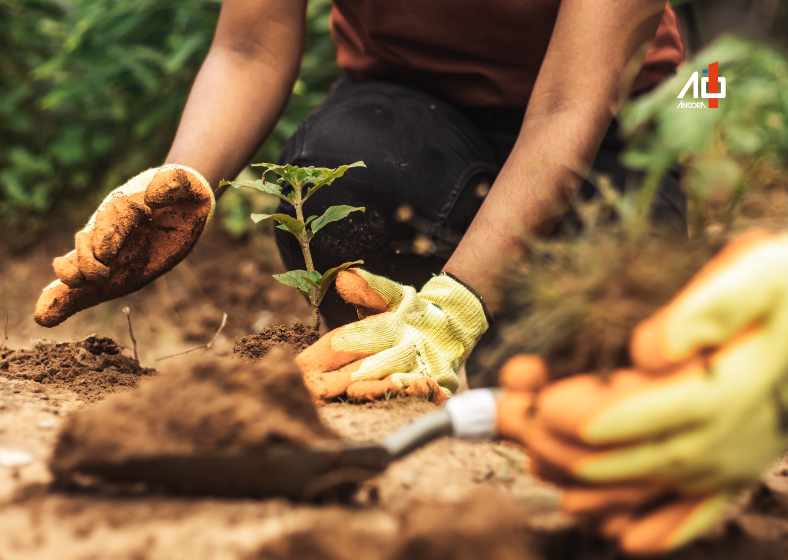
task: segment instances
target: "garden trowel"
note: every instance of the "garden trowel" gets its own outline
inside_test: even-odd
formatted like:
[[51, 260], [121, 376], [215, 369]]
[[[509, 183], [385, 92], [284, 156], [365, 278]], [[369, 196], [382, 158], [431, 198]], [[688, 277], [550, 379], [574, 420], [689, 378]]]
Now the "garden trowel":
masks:
[[387, 436], [380, 443], [365, 444], [331, 441], [300, 449], [282, 445], [269, 447], [258, 452], [228, 450], [219, 453], [142, 456], [111, 462], [106, 461], [79, 465], [75, 472], [113, 483], [144, 483], [147, 488], [189, 494], [224, 496], [279, 496], [306, 501], [347, 495], [361, 483], [382, 471], [395, 460], [439, 437], [450, 436], [465, 439], [488, 439], [493, 436], [496, 413], [496, 391], [489, 389], [479, 389], [463, 393], [451, 399], [442, 407], [421, 417]]

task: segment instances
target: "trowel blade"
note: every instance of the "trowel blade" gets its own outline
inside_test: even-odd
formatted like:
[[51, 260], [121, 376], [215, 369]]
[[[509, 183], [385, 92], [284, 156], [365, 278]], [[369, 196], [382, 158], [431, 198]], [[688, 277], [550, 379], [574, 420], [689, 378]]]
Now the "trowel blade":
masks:
[[253, 452], [227, 452], [203, 454], [180, 454], [134, 457], [115, 462], [104, 462], [81, 465], [75, 470], [81, 474], [97, 476], [107, 482], [120, 483], [144, 482], [150, 488], [195, 495], [236, 496], [281, 496], [296, 500], [308, 501], [344, 494], [356, 488], [359, 484], [385, 469], [393, 459], [383, 446], [371, 444], [361, 445], [330, 441], [305, 449], [300, 449], [284, 446], [273, 446], [265, 451]]

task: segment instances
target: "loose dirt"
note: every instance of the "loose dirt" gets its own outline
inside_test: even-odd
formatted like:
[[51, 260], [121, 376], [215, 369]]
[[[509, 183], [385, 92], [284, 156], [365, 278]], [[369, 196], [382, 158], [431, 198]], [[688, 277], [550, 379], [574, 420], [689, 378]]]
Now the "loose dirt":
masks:
[[274, 346], [281, 346], [287, 348], [297, 354], [318, 340], [320, 336], [319, 332], [312, 328], [304, 325], [299, 320], [290, 326], [280, 325], [266, 327], [258, 334], [246, 336], [236, 340], [233, 353], [247, 360], [258, 360], [266, 356]]
[[[0, 494], [0, 559], [11, 560], [110, 558], [122, 560], [206, 559], [379, 560], [461, 560], [481, 558], [493, 560], [623, 560], [611, 545], [594, 537], [588, 530], [563, 517], [557, 509], [557, 493], [529, 477], [521, 450], [514, 445], [497, 442], [464, 442], [443, 438], [394, 463], [387, 471], [364, 484], [351, 504], [318, 506], [292, 503], [282, 499], [248, 500], [191, 499], [157, 495], [125, 495], [56, 492], [47, 487], [46, 449], [52, 449], [54, 428], [37, 426], [36, 418], [68, 419], [99, 404], [75, 412], [74, 392], [57, 389], [60, 415], [52, 415], [53, 402], [41, 400], [34, 381], [0, 379], [0, 389], [7, 383], [8, 391], [0, 390], [0, 448], [14, 447], [33, 452], [34, 462], [23, 467], [0, 467], [0, 474], [10, 473], [6, 480], [14, 486], [13, 496]], [[788, 477], [783, 475], [788, 464], [777, 465], [753, 500], [745, 497], [732, 507], [729, 516], [703, 540], [666, 558], [673, 560], [783, 560], [788, 553]], [[317, 407], [321, 420], [341, 437], [356, 441], [376, 439], [435, 407], [429, 403], [411, 398], [358, 406], [334, 403]], [[139, 391], [176, 373], [166, 372], [140, 386]]]
[[36, 341], [31, 348], [16, 351], [0, 350], [0, 375], [10, 379], [31, 380], [41, 385], [44, 390], [55, 389], [68, 389], [75, 392], [88, 402], [92, 402], [102, 398], [109, 393], [133, 389], [140, 379], [156, 374], [154, 369], [142, 367], [136, 360], [122, 354], [123, 348], [112, 339], [95, 336], [91, 336], [82, 341], [66, 343], [55, 343], [47, 341]]
[[319, 441], [336, 437], [320, 420], [301, 375], [288, 351], [276, 347], [266, 359], [253, 364], [235, 360], [192, 357], [170, 366], [167, 372], [143, 383], [132, 393], [113, 395], [97, 405], [76, 412], [67, 419], [55, 448], [50, 468], [60, 477], [68, 477], [83, 465], [122, 460], [137, 456], [220, 451], [231, 449], [259, 451], [274, 443], [306, 447]]
[[[267, 558], [363, 560], [384, 558], [509, 560], [515, 556], [528, 560], [622, 560], [613, 547], [559, 514], [556, 491], [535, 481], [527, 472], [522, 451], [514, 445], [498, 442], [465, 442], [444, 438], [419, 449], [362, 486], [352, 504], [319, 506], [292, 503], [282, 499], [254, 500], [53, 491], [48, 466], [60, 426], [110, 393], [127, 391], [129, 387], [115, 382], [94, 398], [79, 392], [80, 384], [48, 383], [10, 375], [10, 368], [0, 371], [0, 559], [5, 560], [75, 560], [111, 558], [115, 560], [229, 560]], [[220, 238], [203, 239], [185, 264], [136, 294], [81, 313], [51, 332], [34, 325], [31, 311], [41, 286], [50, 280], [52, 257], [63, 253], [74, 239], [70, 230], [64, 243], [38, 244], [33, 254], [18, 259], [0, 253], [0, 305], [10, 313], [10, 344], [18, 349], [35, 336], [72, 340], [97, 331], [125, 341], [128, 336], [123, 307], [130, 304], [143, 364], [212, 339], [224, 311], [229, 315], [227, 326], [204, 360], [216, 353], [229, 355], [233, 339], [274, 324], [308, 319], [309, 307], [270, 277], [271, 244], [230, 244]], [[746, 496], [731, 508], [730, 515], [700, 542], [666, 558], [670, 560], [783, 560], [788, 557], [788, 462], [775, 466], [752, 502]], [[412, 398], [361, 405], [333, 403], [317, 407], [323, 423], [342, 438], [355, 441], [376, 439], [435, 407], [423, 400]], [[150, 382], [176, 373], [186, 357], [159, 362], [164, 371]], [[162, 397], [159, 403], [165, 414], [172, 403]], [[135, 424], [136, 418], [128, 414], [123, 421]], [[0, 360], [8, 358], [12, 351], [1, 351]], [[174, 394], [187, 389], [173, 385]]]
[[361, 523], [357, 514], [340, 510], [318, 520], [312, 528], [295, 533], [265, 546], [248, 556], [248, 560], [354, 560], [359, 557], [368, 560], [473, 560], [483, 559], [506, 560], [538, 560], [545, 557], [540, 554], [541, 540], [529, 527], [522, 507], [490, 488], [481, 488], [459, 502], [451, 504], [413, 502], [400, 512], [370, 523]]

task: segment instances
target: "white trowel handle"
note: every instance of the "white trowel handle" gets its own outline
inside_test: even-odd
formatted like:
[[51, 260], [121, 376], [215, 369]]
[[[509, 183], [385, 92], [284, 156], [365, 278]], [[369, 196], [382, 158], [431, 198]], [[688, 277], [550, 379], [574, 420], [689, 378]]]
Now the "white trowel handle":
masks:
[[381, 443], [394, 458], [399, 458], [433, 440], [443, 436], [450, 436], [470, 440], [493, 438], [496, 419], [496, 389], [478, 389], [465, 392], [449, 400], [444, 407], [420, 417], [409, 424], [387, 436]]

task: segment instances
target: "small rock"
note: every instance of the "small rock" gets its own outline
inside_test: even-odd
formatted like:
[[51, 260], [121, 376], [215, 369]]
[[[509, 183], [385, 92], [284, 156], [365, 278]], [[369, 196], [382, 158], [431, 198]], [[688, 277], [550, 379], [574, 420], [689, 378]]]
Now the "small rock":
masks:
[[22, 451], [6, 448], [0, 448], [0, 466], [11, 467], [17, 467], [27, 465], [33, 461], [33, 456], [29, 453]]

